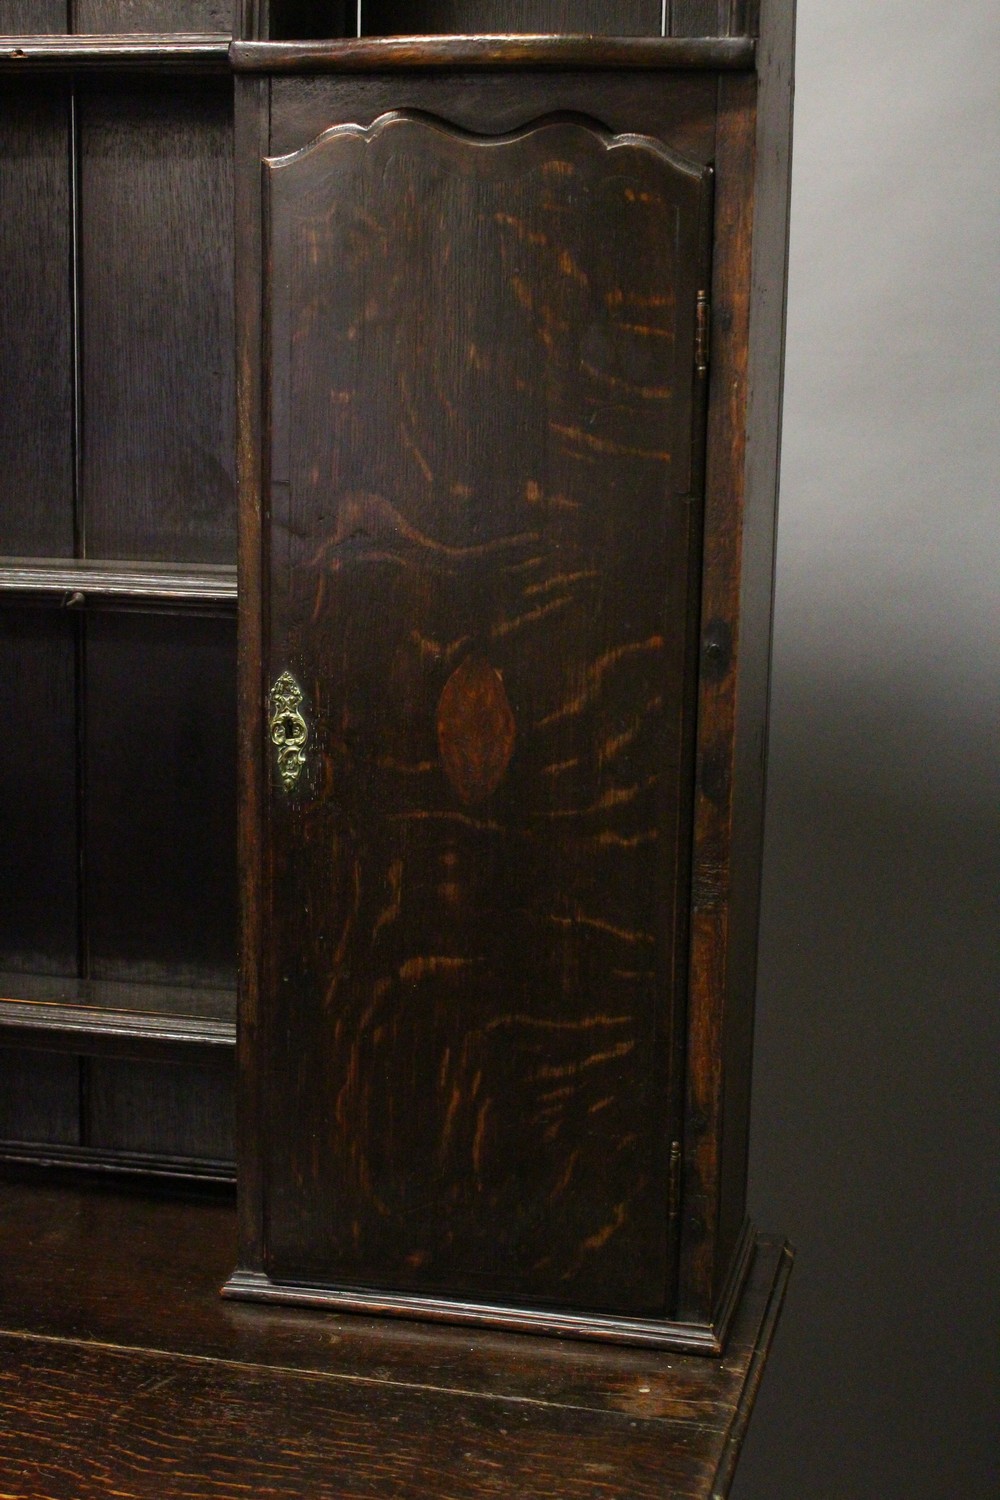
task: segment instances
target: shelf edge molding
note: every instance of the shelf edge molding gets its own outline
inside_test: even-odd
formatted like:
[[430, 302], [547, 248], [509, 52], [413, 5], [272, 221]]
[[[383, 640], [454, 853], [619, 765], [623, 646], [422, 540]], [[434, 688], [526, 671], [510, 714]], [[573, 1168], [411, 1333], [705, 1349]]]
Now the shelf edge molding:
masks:
[[223, 35], [187, 34], [168, 34], [25, 36], [0, 36], [0, 71], [8, 72], [74, 68], [87, 69], [116, 68], [159, 69], [164, 68], [227, 71], [230, 37]]
[[370, 38], [316, 42], [233, 42], [229, 58], [235, 72], [377, 72], [383, 70], [432, 69], [547, 68], [739, 71], [753, 71], [757, 45], [752, 37], [718, 38], [603, 37], [538, 35], [427, 36]]
[[38, 600], [78, 609], [90, 604], [103, 605], [153, 604], [176, 606], [205, 606], [235, 610], [237, 601], [237, 568], [223, 565], [167, 565], [94, 562], [52, 559], [35, 561], [6, 557], [0, 559], [0, 601]]
[[107, 1055], [139, 1057], [175, 1055], [182, 1049], [194, 1048], [224, 1063], [235, 1055], [236, 1022], [216, 1019], [92, 1008], [70, 1003], [0, 999], [0, 1046], [72, 1052], [82, 1055]]

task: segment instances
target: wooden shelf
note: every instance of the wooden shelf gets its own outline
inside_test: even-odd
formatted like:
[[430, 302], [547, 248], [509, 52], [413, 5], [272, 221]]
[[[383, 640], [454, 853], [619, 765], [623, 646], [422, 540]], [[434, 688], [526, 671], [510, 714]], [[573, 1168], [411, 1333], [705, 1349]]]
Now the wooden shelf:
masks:
[[752, 71], [757, 49], [753, 38], [669, 38], [530, 35], [489, 36], [416, 36], [354, 39], [317, 42], [234, 42], [229, 53], [234, 70], [244, 72], [373, 72], [416, 68], [446, 69], [523, 68]]
[[147, 70], [175, 69], [227, 71], [230, 37], [222, 35], [176, 34], [90, 35], [27, 36], [0, 36], [0, 71], [27, 71], [51, 69], [86, 69], [125, 68]]
[[218, 1187], [232, 1187], [236, 1180], [235, 1164], [231, 1161], [173, 1156], [165, 1153], [151, 1154], [104, 1150], [94, 1147], [0, 1140], [0, 1163], [10, 1168], [20, 1168], [76, 1176], [80, 1173], [156, 1182], [214, 1185]]
[[200, 1061], [232, 1065], [236, 1036], [234, 991], [189, 989], [179, 986], [145, 985], [0, 974], [0, 1044], [93, 1056], [176, 1059], [178, 1053], [198, 1049]]
[[237, 601], [237, 574], [235, 566], [137, 563], [64, 559], [27, 559], [0, 556], [0, 602], [22, 601], [56, 604], [72, 608], [192, 608], [235, 613]]
[[356, 1493], [422, 1500], [446, 1494], [507, 1500], [538, 1494], [585, 1496], [592, 1500], [725, 1500], [785, 1297], [792, 1254], [777, 1240], [761, 1239], [724, 1360], [351, 1317], [223, 1304], [217, 1291], [235, 1258], [235, 1211], [230, 1204], [0, 1182], [0, 1254], [4, 1267], [0, 1362], [5, 1373], [3, 1463], [38, 1500], [93, 1500], [111, 1490], [126, 1497], [175, 1494], [208, 1497], [265, 1491], [277, 1500], [329, 1500]]

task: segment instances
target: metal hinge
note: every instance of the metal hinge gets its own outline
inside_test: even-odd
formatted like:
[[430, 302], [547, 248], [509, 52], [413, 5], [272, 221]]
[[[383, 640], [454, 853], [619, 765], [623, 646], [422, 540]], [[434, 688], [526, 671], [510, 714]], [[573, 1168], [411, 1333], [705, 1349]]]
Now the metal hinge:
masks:
[[672, 1220], [677, 1217], [679, 1210], [682, 1151], [680, 1142], [675, 1140], [671, 1143], [669, 1165], [669, 1216]]
[[711, 307], [707, 291], [698, 291], [696, 305], [695, 350], [695, 367], [698, 374], [703, 375], [707, 372], [710, 354], [710, 331]]

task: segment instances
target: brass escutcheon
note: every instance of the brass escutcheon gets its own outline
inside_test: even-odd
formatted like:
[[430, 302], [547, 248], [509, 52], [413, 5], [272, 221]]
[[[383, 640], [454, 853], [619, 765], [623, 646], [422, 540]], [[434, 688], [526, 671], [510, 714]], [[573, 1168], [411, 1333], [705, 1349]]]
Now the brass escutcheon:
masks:
[[309, 737], [308, 723], [300, 710], [304, 695], [298, 683], [290, 673], [285, 670], [273, 685], [270, 695], [270, 738], [277, 751], [277, 769], [286, 792], [292, 789], [306, 764], [305, 747]]

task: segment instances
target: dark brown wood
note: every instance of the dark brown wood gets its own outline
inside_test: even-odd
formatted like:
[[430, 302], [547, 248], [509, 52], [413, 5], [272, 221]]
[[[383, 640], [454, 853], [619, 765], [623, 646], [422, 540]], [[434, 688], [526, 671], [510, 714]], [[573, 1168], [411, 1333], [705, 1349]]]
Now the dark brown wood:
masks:
[[167, 34], [161, 37], [34, 36], [10, 43], [0, 40], [0, 71], [19, 72], [72, 69], [76, 71], [104, 70], [187, 72], [228, 72], [229, 43], [226, 39], [213, 36], [193, 37]]
[[41, 80], [7, 82], [0, 120], [0, 275], [5, 292], [0, 301], [0, 397], [5, 415], [0, 427], [0, 550], [7, 553], [65, 555], [73, 553], [72, 341], [69, 93], [62, 82]]
[[391, 69], [428, 68], [561, 68], [681, 70], [744, 71], [754, 68], [755, 44], [751, 38], [706, 39], [623, 37], [511, 37], [388, 38], [321, 42], [235, 42], [229, 55], [235, 71], [286, 72], [367, 72]]
[[[272, 892], [265, 1116], [281, 1114], [294, 1077], [299, 1116], [268, 1148], [268, 1263], [274, 1281], [374, 1283], [386, 1289], [662, 1320], [668, 1299], [670, 1135], [645, 1131], [647, 1117], [669, 1120], [678, 846], [685, 838], [686, 657], [696, 431], [693, 337], [698, 288], [707, 280], [708, 175], [653, 144], [575, 123], [534, 128], [487, 149], [445, 127], [397, 114], [362, 132], [352, 126], [271, 165], [272, 528], [270, 679], [292, 668], [306, 689], [314, 762], [298, 798], [277, 789], [270, 809]], [[357, 254], [360, 205], [373, 254]], [[413, 266], [430, 281], [421, 299], [411, 298]], [[332, 232], [325, 214], [331, 200], [345, 205]], [[641, 269], [628, 247], [646, 245]]]
[[731, 0], [671, 0], [669, 32], [673, 36], [711, 37], [725, 35], [729, 32]]
[[2, 1033], [0, 1049], [0, 1141], [42, 1142], [72, 1145], [78, 1141], [80, 1128], [79, 1065], [74, 1057], [47, 1055], [9, 1045], [6, 1033]]
[[716, 171], [716, 248], [713, 273], [713, 377], [709, 412], [698, 749], [692, 902], [692, 941], [680, 1311], [702, 1315], [718, 1296], [721, 1275], [742, 1230], [749, 1113], [749, 1059], [752, 1034], [759, 891], [784, 318], [790, 155], [793, 8], [775, 0], [761, 9], [763, 74], [758, 89], [751, 79], [721, 79]]
[[255, 13], [244, 20], [239, 36], [249, 39], [262, 38], [281, 39], [346, 37], [355, 35], [357, 26], [357, 0], [245, 0], [246, 11]]
[[73, 0], [73, 30], [77, 33], [99, 33], [108, 34], [146, 33], [233, 34], [234, 0]]
[[98, 1150], [231, 1161], [234, 1156], [233, 1123], [234, 1100], [231, 1068], [222, 1060], [232, 1058], [228, 1049], [214, 1066], [200, 1066], [191, 1061], [181, 1065], [145, 1060], [101, 1057], [89, 1059], [85, 1122], [87, 1144]]
[[[78, 1055], [107, 1055], [179, 1061], [184, 1057], [196, 1058], [191, 1049], [223, 1055], [234, 1053], [236, 1036], [235, 1020], [200, 1013], [206, 1008], [232, 1012], [232, 991], [191, 992], [180, 988], [168, 991], [162, 986], [150, 987], [151, 995], [141, 996], [138, 986], [100, 986], [86, 980], [67, 986], [73, 993], [64, 1001], [0, 998], [0, 1037], [5, 1045], [74, 1052]], [[92, 1004], [96, 989], [107, 1001], [110, 988], [118, 988], [120, 1001], [138, 998], [149, 1007], [143, 1012]], [[4, 991], [38, 988], [38, 982], [18, 983], [19, 976], [10, 976]], [[193, 1014], [165, 1010], [171, 1002], [184, 1004]]]
[[[482, 1333], [473, 1340], [458, 1330], [223, 1305], [214, 1280], [232, 1255], [233, 1213], [229, 1206], [0, 1185], [0, 1243], [5, 1273], [0, 1286], [4, 1420], [0, 1449], [5, 1474], [23, 1474], [34, 1500], [59, 1500], [115, 1491], [148, 1497], [176, 1492], [181, 1468], [187, 1493], [235, 1496], [241, 1484], [278, 1495], [331, 1495], [392, 1493], [405, 1500], [434, 1496], [555, 1494], [614, 1500], [719, 1500], [728, 1493], [732, 1453], [740, 1441], [783, 1298], [790, 1260], [779, 1244], [762, 1240], [725, 1361]], [[45, 1256], [45, 1294], [39, 1295], [37, 1267]], [[64, 1402], [76, 1420], [59, 1421]]]
[[197, 567], [187, 564], [126, 565], [88, 560], [0, 557], [0, 598], [59, 604], [72, 609], [89, 607], [165, 609], [222, 610], [228, 612], [235, 610], [237, 599], [237, 577], [234, 565], [204, 565]]
[[[271, 84], [270, 154], [287, 154], [328, 127], [334, 107], [338, 117], [366, 126], [388, 111], [407, 109], [431, 113], [476, 134], [501, 135], [518, 130], [544, 117], [560, 113], [588, 114], [594, 106], [595, 75], [585, 71], [534, 70], [509, 75], [500, 70], [470, 71], [444, 75], [413, 70], [374, 76], [277, 76]], [[615, 71], [600, 78], [601, 123], [613, 133], [628, 134], [641, 120], [643, 133], [665, 143], [673, 152], [704, 167], [714, 158], [717, 75], [693, 71], [672, 75], [668, 88], [656, 72]]]
[[228, 84], [175, 82], [88, 84], [80, 89], [83, 388], [82, 502], [86, 554], [91, 557], [225, 563], [235, 560], [235, 509], [233, 468], [231, 102]]
[[583, 34], [614, 36], [661, 36], [661, 0], [401, 0], [364, 0], [362, 11], [362, 34], [374, 36], [416, 34]]
[[55, 34], [68, 31], [67, 10], [67, 0], [0, 0], [0, 35]]
[[87, 619], [86, 811], [87, 941], [90, 977], [229, 989], [235, 984], [235, 664], [231, 621], [167, 616], [100, 614]]
[[263, 437], [261, 341], [263, 308], [262, 222], [259, 207], [261, 160], [267, 155], [269, 130], [269, 83], [261, 78], [245, 77], [236, 79], [235, 221], [240, 248], [235, 270], [238, 317], [236, 330], [237, 400], [237, 461], [239, 496], [239, 566], [242, 606], [238, 613], [238, 756], [239, 980], [237, 1153], [240, 1164], [239, 1221], [239, 1264], [249, 1272], [262, 1271], [263, 1166], [258, 1134], [260, 1114], [260, 1029], [259, 978], [263, 964], [261, 871], [256, 854], [259, 824], [264, 804], [264, 764], [259, 748], [265, 735], [264, 709], [267, 685], [263, 668], [264, 578], [261, 563], [264, 505], [260, 456]]
[[49, 612], [0, 609], [0, 717], [5, 727], [0, 739], [0, 930], [0, 966], [24, 972], [76, 975], [79, 943], [77, 871], [75, 621], [70, 617]]

